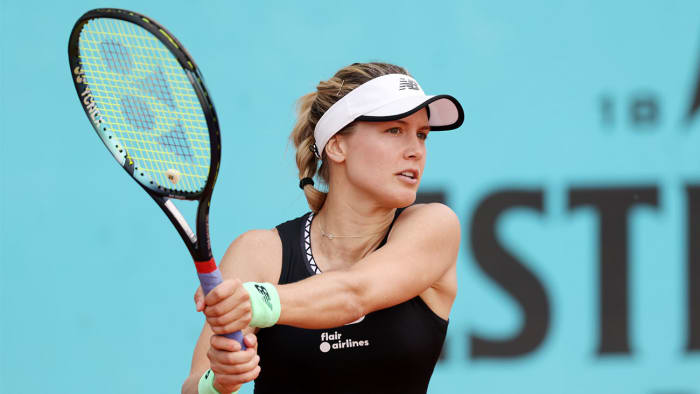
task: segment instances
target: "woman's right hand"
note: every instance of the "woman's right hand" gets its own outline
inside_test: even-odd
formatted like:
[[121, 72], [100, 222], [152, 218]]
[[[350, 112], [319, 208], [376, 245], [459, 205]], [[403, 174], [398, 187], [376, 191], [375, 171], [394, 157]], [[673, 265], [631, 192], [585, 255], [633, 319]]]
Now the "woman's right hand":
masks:
[[203, 311], [206, 317], [207, 322], [214, 333], [221, 335], [239, 331], [248, 327], [252, 317], [252, 310], [249, 295], [239, 279], [226, 279], [212, 290], [205, 296], [200, 285], [195, 294], [194, 299], [196, 305], [197, 311]]
[[257, 352], [257, 337], [251, 333], [244, 336], [244, 342], [247, 347], [246, 350], [241, 351], [241, 346], [237, 341], [218, 335], [211, 335], [210, 346], [207, 356], [210, 361], [210, 367], [214, 374], [214, 388], [221, 393], [230, 393], [239, 390], [242, 384], [249, 382], [257, 378], [260, 372], [260, 366], [258, 365], [260, 358]]
[[210, 367], [215, 376], [214, 387], [221, 393], [233, 392], [239, 389], [241, 385], [257, 378], [260, 371], [258, 364], [259, 360], [257, 353], [257, 337], [253, 334], [249, 334], [244, 337], [244, 342], [247, 348], [244, 352], [239, 342], [220, 335], [246, 329], [251, 319], [250, 297], [238, 279], [228, 279], [219, 284], [205, 296], [201, 287], [197, 289], [194, 298], [197, 311], [204, 312], [208, 324], [215, 335], [211, 336], [209, 349], [207, 355], [210, 361]]

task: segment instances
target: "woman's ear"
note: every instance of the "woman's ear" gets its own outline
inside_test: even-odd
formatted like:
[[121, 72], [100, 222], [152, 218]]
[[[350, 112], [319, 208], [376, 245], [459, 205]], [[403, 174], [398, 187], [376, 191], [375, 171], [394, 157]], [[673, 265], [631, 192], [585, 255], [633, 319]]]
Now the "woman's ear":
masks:
[[325, 148], [326, 157], [333, 162], [340, 163], [344, 162], [347, 150], [347, 142], [343, 135], [339, 134], [336, 134], [330, 138], [326, 144]]

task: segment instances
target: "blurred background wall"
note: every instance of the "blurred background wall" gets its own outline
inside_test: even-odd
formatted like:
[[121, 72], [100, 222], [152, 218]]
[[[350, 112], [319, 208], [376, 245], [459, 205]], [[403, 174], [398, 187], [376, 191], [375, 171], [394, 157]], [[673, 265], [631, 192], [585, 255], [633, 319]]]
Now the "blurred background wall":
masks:
[[165, 217], [104, 150], [77, 102], [67, 62], [67, 38], [75, 20], [87, 10], [105, 6], [132, 9], [158, 20], [176, 35], [198, 61], [221, 118], [224, 157], [211, 208], [212, 244], [217, 259], [240, 233], [252, 228], [268, 228], [307, 211], [287, 137], [293, 124], [295, 100], [352, 62], [383, 61], [405, 66], [429, 93], [449, 93], [460, 99], [468, 116], [459, 131], [431, 134], [420, 199], [446, 202], [461, 218], [463, 239], [458, 264], [460, 289], [451, 317], [446, 346], [431, 383], [429, 393], [700, 393], [700, 3], [696, 1], [491, 1], [389, 2], [97, 1], [50, 2], [1, 0], [0, 215], [0, 393], [178, 392], [189, 369], [192, 348], [204, 321], [191, 302], [197, 283], [190, 257]]

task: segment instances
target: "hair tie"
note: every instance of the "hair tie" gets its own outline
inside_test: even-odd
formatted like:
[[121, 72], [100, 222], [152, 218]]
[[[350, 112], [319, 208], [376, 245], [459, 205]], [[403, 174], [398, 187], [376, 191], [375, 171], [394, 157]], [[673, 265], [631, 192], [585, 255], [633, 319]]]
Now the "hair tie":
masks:
[[299, 187], [303, 190], [305, 186], [305, 185], [309, 185], [313, 186], [314, 184], [313, 180], [309, 177], [304, 177], [306, 178], [302, 178], [299, 183]]

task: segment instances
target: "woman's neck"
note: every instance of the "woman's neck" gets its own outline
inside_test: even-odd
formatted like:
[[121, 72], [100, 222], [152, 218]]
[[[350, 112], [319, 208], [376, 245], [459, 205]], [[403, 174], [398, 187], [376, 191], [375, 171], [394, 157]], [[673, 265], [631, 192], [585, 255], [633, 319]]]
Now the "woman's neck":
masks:
[[395, 208], [385, 208], [359, 203], [354, 204], [347, 199], [343, 199], [334, 193], [329, 193], [322, 208], [315, 216], [312, 224], [311, 233], [314, 257], [322, 271], [347, 268], [351, 266], [376, 249], [384, 238], [393, 220], [395, 212]]

